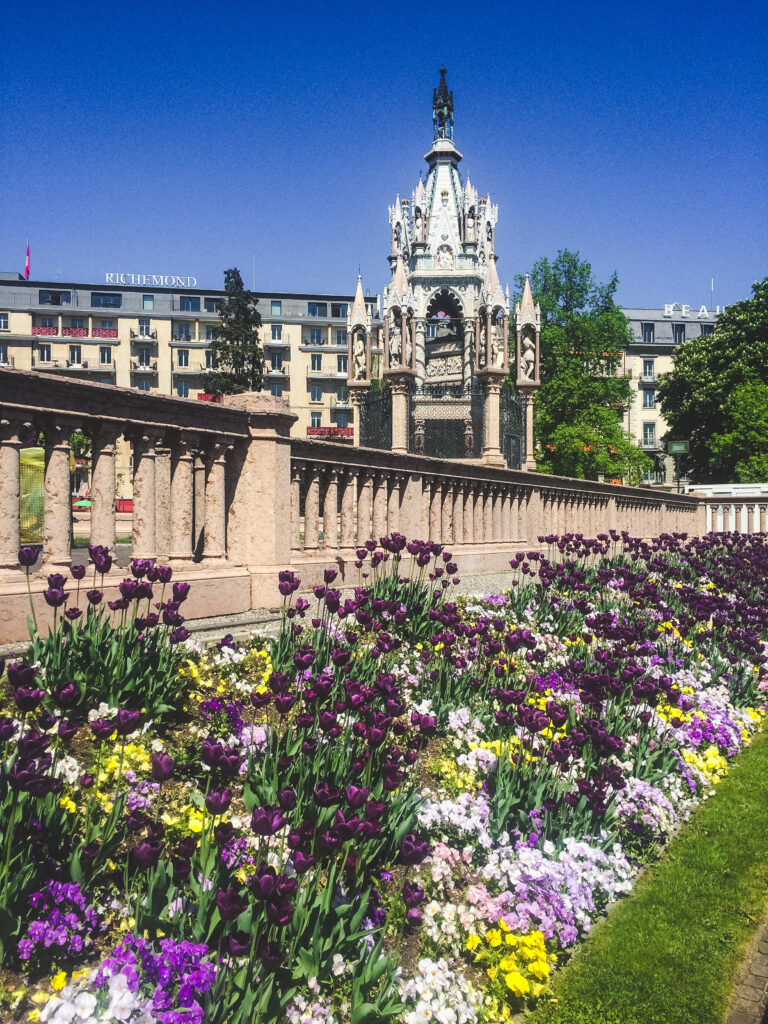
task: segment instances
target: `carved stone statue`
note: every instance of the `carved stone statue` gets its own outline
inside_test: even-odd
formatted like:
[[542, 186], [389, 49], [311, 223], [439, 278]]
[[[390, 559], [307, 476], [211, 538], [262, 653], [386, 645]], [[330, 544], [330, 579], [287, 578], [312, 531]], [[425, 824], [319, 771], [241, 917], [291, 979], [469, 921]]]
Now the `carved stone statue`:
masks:
[[366, 377], [366, 354], [364, 336], [362, 332], [356, 331], [353, 337], [353, 368], [355, 380], [364, 380]]
[[401, 345], [401, 335], [399, 326], [392, 316], [390, 322], [389, 347], [389, 361], [390, 367], [395, 367], [400, 365], [402, 352]]
[[404, 350], [404, 365], [410, 368], [412, 355], [411, 336], [408, 321], [403, 317], [402, 325], [404, 337], [403, 352]]
[[533, 381], [535, 372], [535, 339], [527, 334], [522, 337], [522, 346], [520, 364], [520, 376], [522, 380]]
[[414, 224], [414, 240], [418, 242], [422, 241], [423, 221], [420, 209], [417, 209]]
[[475, 229], [474, 208], [471, 208], [468, 215], [466, 225], [467, 241], [474, 241], [475, 239], [474, 235]]
[[438, 269], [452, 269], [453, 263], [452, 251], [449, 246], [445, 245], [438, 248], [437, 259], [437, 265]]

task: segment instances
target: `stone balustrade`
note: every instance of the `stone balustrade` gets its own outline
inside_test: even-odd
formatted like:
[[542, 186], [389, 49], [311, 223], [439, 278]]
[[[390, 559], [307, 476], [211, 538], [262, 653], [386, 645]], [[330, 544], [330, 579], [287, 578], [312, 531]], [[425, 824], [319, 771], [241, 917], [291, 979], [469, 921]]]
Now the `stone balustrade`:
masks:
[[737, 531], [743, 533], [768, 533], [768, 498], [763, 494], [727, 497], [707, 496], [700, 499], [704, 507], [705, 521], [705, 532], [722, 532]]
[[[20, 448], [35, 431], [42, 430], [45, 450], [43, 539], [40, 569], [32, 577], [33, 602], [41, 626], [52, 617], [42, 597], [47, 573], [68, 568], [71, 554], [70, 434], [77, 428], [91, 439], [91, 543], [115, 548], [116, 444], [124, 437], [131, 445], [133, 489], [132, 555], [167, 561], [181, 577], [193, 584], [186, 610], [190, 617], [225, 615], [280, 606], [276, 573], [287, 566], [298, 569], [307, 587], [319, 581], [326, 567], [338, 569], [341, 582], [356, 582], [355, 550], [367, 540], [396, 530], [411, 538], [426, 538], [448, 545], [456, 554], [463, 574], [504, 570], [514, 550], [538, 547], [538, 536], [571, 532], [593, 537], [613, 529], [648, 538], [663, 532], [705, 533], [704, 508], [698, 497], [520, 472], [475, 461], [451, 461], [289, 437], [295, 418], [284, 401], [263, 393], [229, 397], [221, 403], [197, 403], [52, 375], [1, 367], [0, 372], [0, 644], [24, 640], [28, 607], [25, 573], [17, 564], [20, 535]], [[742, 529], [766, 529], [765, 502], [755, 507]], [[116, 597], [124, 571], [116, 568], [103, 580], [107, 599]]]

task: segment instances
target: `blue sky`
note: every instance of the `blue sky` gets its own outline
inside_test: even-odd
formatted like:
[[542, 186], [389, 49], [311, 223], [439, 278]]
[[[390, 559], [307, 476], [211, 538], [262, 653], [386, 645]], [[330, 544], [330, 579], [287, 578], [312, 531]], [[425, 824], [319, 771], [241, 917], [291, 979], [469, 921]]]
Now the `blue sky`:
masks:
[[255, 257], [257, 290], [352, 291], [359, 266], [373, 295], [387, 282], [388, 204], [414, 187], [431, 141], [431, 97], [444, 61], [456, 101], [455, 143], [465, 156], [460, 170], [500, 205], [497, 244], [502, 282], [565, 247], [578, 250], [601, 280], [617, 269], [623, 305], [708, 304], [714, 275], [716, 305], [749, 296], [751, 282], [768, 274], [768, 5], [761, 2], [712, 3], [606, 2], [346, 4], [139, 2], [120, 4], [33, 1], [4, 8], [0, 120], [0, 270], [22, 270], [29, 236], [33, 279], [99, 282], [110, 271], [195, 275], [201, 285], [221, 288], [224, 268], [238, 265], [250, 285]]

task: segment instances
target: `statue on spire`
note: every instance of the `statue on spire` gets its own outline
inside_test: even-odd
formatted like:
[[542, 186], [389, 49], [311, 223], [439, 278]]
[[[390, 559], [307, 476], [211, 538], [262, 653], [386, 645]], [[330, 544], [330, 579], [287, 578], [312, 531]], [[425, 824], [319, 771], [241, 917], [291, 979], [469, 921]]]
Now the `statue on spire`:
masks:
[[434, 140], [443, 139], [453, 140], [453, 91], [448, 90], [445, 76], [447, 69], [443, 65], [440, 70], [440, 80], [439, 87], [433, 90], [433, 116]]

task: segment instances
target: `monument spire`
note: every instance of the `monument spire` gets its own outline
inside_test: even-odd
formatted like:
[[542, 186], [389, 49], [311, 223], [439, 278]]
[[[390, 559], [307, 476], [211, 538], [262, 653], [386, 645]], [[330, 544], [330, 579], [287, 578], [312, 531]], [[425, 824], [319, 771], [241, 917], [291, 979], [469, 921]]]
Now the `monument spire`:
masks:
[[448, 90], [446, 80], [446, 69], [443, 65], [440, 70], [440, 82], [438, 88], [433, 90], [433, 125], [434, 133], [433, 137], [435, 141], [442, 138], [453, 140], [453, 112], [454, 108], [453, 91]]

